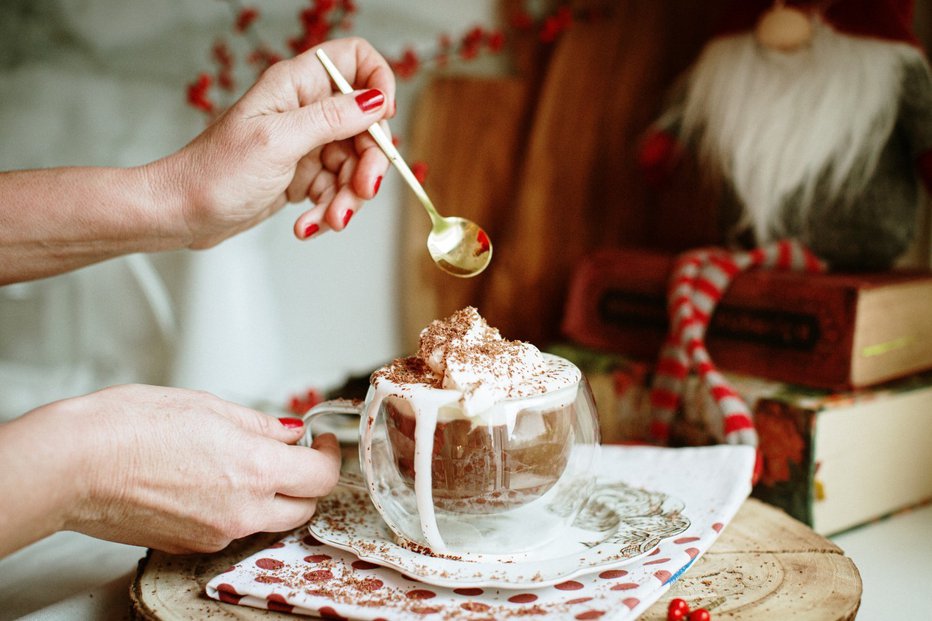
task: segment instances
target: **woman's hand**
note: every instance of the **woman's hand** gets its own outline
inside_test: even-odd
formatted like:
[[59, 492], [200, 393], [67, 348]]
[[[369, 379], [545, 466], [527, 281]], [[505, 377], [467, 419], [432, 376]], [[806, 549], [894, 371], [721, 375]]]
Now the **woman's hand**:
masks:
[[334, 94], [330, 79], [312, 50], [272, 65], [243, 97], [182, 150], [144, 166], [129, 168], [99, 167], [66, 167], [0, 172], [0, 284], [42, 278], [129, 253], [210, 247], [260, 222], [287, 204], [310, 198], [315, 205], [297, 218], [293, 232], [302, 240], [328, 228], [342, 230], [364, 201], [374, 196], [389, 162], [365, 130], [394, 114], [395, 82], [387, 62], [364, 40], [352, 37], [321, 44], [357, 90], [350, 94]]
[[350, 37], [321, 44], [356, 90], [347, 96], [337, 92], [312, 49], [292, 59], [283, 60], [268, 68], [254, 86], [235, 104], [180, 152], [150, 165], [152, 180], [161, 184], [167, 196], [178, 196], [178, 223], [184, 223], [187, 246], [194, 248], [210, 247], [268, 217], [289, 202], [300, 202], [309, 197], [316, 206], [298, 217], [293, 231], [301, 240], [327, 228], [342, 230], [364, 201], [373, 197], [388, 166], [388, 160], [364, 130], [394, 113], [395, 82], [387, 62], [364, 40]]
[[0, 428], [2, 446], [0, 490], [5, 497], [19, 499], [0, 510], [0, 555], [63, 528], [114, 541], [156, 548], [173, 553], [214, 551], [224, 548], [231, 540], [259, 531], [279, 532], [299, 527], [313, 515], [317, 499], [331, 491], [339, 476], [340, 450], [333, 435], [321, 435], [310, 448], [294, 445], [305, 430], [297, 419], [278, 419], [201, 392], [141, 385], [124, 385], [46, 405]]

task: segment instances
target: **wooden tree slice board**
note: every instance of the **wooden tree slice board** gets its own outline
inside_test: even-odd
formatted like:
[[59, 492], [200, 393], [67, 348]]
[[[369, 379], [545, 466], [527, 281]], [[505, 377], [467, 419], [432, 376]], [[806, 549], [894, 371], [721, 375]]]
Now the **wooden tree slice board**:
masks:
[[749, 499], [717, 541], [642, 618], [646, 621], [665, 621], [668, 602], [675, 597], [682, 597], [694, 607], [707, 606], [715, 620], [777, 619], [850, 621], [854, 619], [860, 604], [862, 582], [857, 568], [839, 547], [781, 511], [756, 499]]
[[[841, 549], [781, 511], [754, 499], [749, 499], [717, 541], [642, 618], [646, 621], [665, 620], [668, 600], [681, 596], [694, 607], [708, 606], [715, 621], [770, 618], [795, 620], [846, 621], [854, 619], [860, 603], [862, 584], [858, 570]], [[152, 551], [141, 561], [131, 592], [134, 618], [152, 621], [191, 621], [201, 619], [296, 619], [292, 615], [221, 603], [206, 597], [203, 590], [208, 581], [243, 558], [268, 546], [280, 538], [280, 534], [260, 534], [235, 542], [223, 551], [215, 554], [176, 556]]]
[[234, 565], [240, 560], [267, 547], [282, 538], [283, 534], [262, 533], [233, 542], [223, 551], [213, 554], [173, 555], [151, 550], [140, 561], [136, 576], [130, 590], [133, 618], [150, 620], [171, 621], [210, 619], [237, 619], [296, 618], [292, 615], [218, 602], [207, 597], [205, 593], [205, 586], [213, 577]]

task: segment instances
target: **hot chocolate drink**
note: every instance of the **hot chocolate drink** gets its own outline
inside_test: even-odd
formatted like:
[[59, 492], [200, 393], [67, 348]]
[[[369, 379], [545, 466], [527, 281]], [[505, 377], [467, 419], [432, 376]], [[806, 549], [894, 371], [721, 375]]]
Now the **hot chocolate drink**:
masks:
[[543, 496], [563, 475], [573, 447], [579, 370], [563, 359], [544, 354], [528, 343], [503, 339], [497, 329], [490, 327], [474, 308], [468, 307], [441, 321], [434, 321], [422, 332], [417, 356], [396, 360], [372, 375], [372, 389], [381, 395], [390, 457], [409, 488], [429, 491], [431, 504], [441, 510], [467, 514], [493, 514], [522, 506]]
[[359, 476], [341, 475], [341, 484], [364, 488], [396, 542], [418, 553], [455, 555], [457, 559], [513, 558], [547, 545], [571, 526], [595, 485], [599, 451], [598, 419], [592, 393], [578, 368], [560, 357], [544, 354], [528, 343], [506, 340], [480, 316], [477, 310], [468, 306], [441, 321], [435, 321], [422, 331], [417, 354], [395, 360], [371, 375], [365, 401], [337, 399], [318, 404], [303, 417], [307, 424], [319, 416], [337, 413], [359, 416]]

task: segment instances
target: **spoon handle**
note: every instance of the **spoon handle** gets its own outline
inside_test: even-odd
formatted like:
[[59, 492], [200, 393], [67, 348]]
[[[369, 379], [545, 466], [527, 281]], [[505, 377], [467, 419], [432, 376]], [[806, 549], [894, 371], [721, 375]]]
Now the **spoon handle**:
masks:
[[[439, 215], [424, 189], [384, 130], [378, 123], [374, 123], [367, 129], [369, 133], [410, 187], [421, 202], [434, 222], [440, 219]], [[340, 91], [344, 94], [348, 94], [353, 91], [352, 87], [324, 51], [320, 48], [315, 51], [318, 58]]]

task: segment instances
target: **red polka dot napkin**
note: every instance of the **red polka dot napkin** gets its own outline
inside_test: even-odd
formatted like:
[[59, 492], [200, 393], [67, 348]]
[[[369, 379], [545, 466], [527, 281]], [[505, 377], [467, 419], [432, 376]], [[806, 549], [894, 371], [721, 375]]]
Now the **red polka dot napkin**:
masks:
[[210, 597], [226, 602], [279, 611], [337, 619], [391, 620], [474, 619], [505, 619], [515, 617], [621, 620], [634, 619], [654, 603], [689, 566], [710, 547], [750, 493], [755, 454], [751, 446], [724, 446], [679, 448], [605, 446], [603, 451], [599, 482], [622, 482], [630, 486], [664, 493], [683, 501], [682, 514], [690, 521], [687, 530], [663, 541], [647, 555], [615, 568], [596, 568], [590, 573], [540, 588], [439, 587], [429, 584], [429, 577], [416, 578], [363, 560], [318, 541], [303, 528], [244, 560], [212, 579], [205, 588]]

